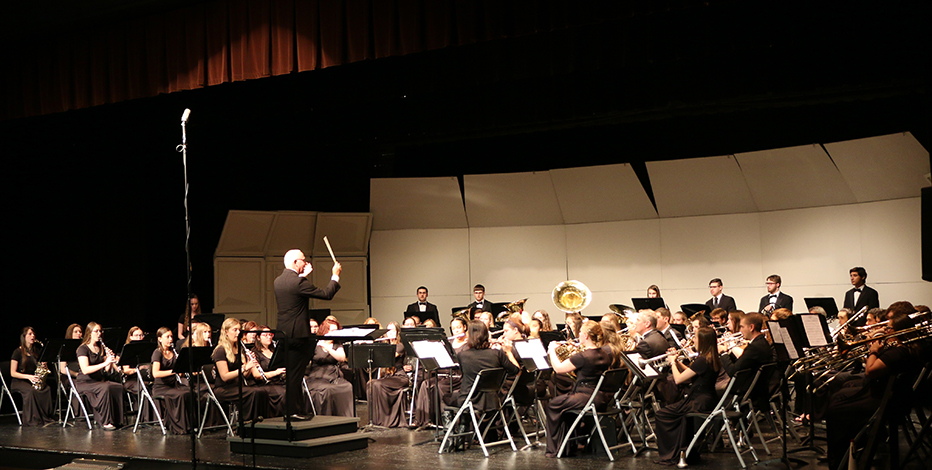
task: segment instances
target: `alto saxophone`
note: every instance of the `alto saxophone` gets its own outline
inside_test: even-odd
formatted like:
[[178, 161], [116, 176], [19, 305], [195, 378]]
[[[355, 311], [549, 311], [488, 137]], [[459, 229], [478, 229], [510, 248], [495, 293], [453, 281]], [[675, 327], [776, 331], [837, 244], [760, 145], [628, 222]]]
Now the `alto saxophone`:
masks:
[[46, 384], [47, 377], [50, 372], [45, 361], [38, 364], [38, 365], [34, 373], [38, 380], [32, 384], [36, 391], [41, 391], [45, 388]]

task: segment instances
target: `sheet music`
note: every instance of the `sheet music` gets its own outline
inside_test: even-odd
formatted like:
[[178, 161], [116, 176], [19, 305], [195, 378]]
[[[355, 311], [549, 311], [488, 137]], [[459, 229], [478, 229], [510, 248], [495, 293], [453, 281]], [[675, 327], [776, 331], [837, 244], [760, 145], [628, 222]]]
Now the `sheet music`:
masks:
[[456, 364], [446, 350], [442, 342], [423, 340], [421, 341], [414, 341], [410, 343], [419, 358], [432, 358], [436, 360], [439, 368], [450, 368], [455, 366]]
[[538, 369], [545, 370], [550, 369], [550, 365], [548, 364], [546, 359], [547, 353], [543, 346], [542, 342], [538, 337], [527, 341], [519, 341], [513, 343], [520, 357], [525, 358], [533, 359], [535, 365]]
[[825, 334], [821, 324], [819, 315], [801, 315], [802, 324], [805, 330], [810, 347], [814, 347], [827, 345], [828, 343], [825, 337]]
[[780, 326], [778, 322], [768, 322], [768, 329], [769, 329], [774, 343], [784, 343], [783, 337], [781, 332], [779, 332]]
[[632, 353], [627, 355], [632, 363], [638, 365], [640, 369], [645, 376], [649, 378], [656, 377], [659, 375], [659, 372], [651, 366], [647, 364], [640, 366], [638, 360], [643, 358], [639, 353]]
[[794, 344], [791, 336], [787, 329], [781, 326], [778, 331], [779, 331], [784, 343], [785, 343], [789, 358], [794, 360], [799, 358], [797, 350]]
[[329, 331], [324, 337], [359, 337], [366, 336], [374, 331], [370, 328], [344, 328], [346, 329], [333, 330]]

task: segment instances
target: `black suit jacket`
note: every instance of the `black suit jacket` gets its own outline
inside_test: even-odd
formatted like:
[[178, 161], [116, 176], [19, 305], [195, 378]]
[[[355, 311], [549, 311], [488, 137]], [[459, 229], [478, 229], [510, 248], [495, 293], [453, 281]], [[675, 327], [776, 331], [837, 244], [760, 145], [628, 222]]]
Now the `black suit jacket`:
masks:
[[338, 282], [331, 280], [325, 288], [321, 289], [315, 286], [305, 277], [300, 277], [297, 272], [286, 268], [280, 276], [274, 280], [274, 289], [278, 307], [277, 328], [281, 330], [290, 338], [302, 338], [310, 336], [310, 330], [308, 314], [308, 298], [314, 298], [328, 300], [332, 299], [340, 287]]
[[[723, 294], [720, 300], [718, 308], [722, 308], [727, 312], [736, 311], [737, 307], [734, 298]], [[710, 308], [710, 311], [716, 307], [713, 307], [713, 302], [714, 298], [710, 298], [705, 304]]]
[[866, 306], [870, 308], [880, 308], [878, 292], [872, 288], [865, 285], [862, 290], [857, 303], [854, 302], [854, 293], [855, 289], [853, 288], [846, 292], [844, 301], [843, 308], [849, 308], [855, 311], [855, 312]]
[[[492, 313], [493, 303], [484, 297], [482, 311], [488, 311]], [[474, 301], [468, 305], [470, 318], [473, 317], [477, 309], [477, 302]]]
[[669, 347], [667, 341], [664, 337], [663, 334], [656, 330], [652, 330], [636, 345], [636, 350], [644, 359], [652, 358], [664, 354]]
[[433, 318], [436, 323], [441, 326], [438, 309], [436, 305], [426, 301], [426, 308], [424, 312], [421, 312], [418, 307], [418, 301], [408, 305], [405, 312], [405, 318], [414, 315], [418, 316], [422, 322], [429, 318]]
[[[781, 291], [776, 299], [775, 305], [774, 309], [785, 308], [789, 309], [792, 313], [793, 307], [793, 298], [786, 294]], [[765, 306], [766, 306], [770, 303], [768, 294], [761, 298], [758, 311], [762, 312]]]

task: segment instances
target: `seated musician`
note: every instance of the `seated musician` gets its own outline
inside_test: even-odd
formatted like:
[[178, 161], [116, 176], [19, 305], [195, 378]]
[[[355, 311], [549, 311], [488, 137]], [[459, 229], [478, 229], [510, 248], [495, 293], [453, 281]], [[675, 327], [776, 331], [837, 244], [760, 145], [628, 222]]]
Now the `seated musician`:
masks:
[[[354, 415], [352, 384], [344, 378], [341, 366], [346, 362], [346, 356], [342, 345], [329, 340], [322, 340], [317, 342], [309, 368], [309, 372], [304, 379], [306, 383], [317, 414], [321, 415], [350, 417]], [[338, 321], [327, 319], [321, 323], [318, 332], [318, 336], [324, 336], [332, 330], [339, 330], [341, 327]]]
[[189, 418], [189, 411], [194, 405], [189, 387], [181, 382], [176, 374], [172, 371], [178, 358], [173, 347], [173, 333], [168, 327], [162, 327], [156, 333], [158, 348], [154, 350], [151, 357], [152, 365], [152, 375], [154, 379], [153, 390], [153, 396], [162, 398], [158, 401], [161, 416], [166, 422], [168, 431], [174, 434], [186, 434], [192, 427]]
[[[48, 384], [42, 385], [50, 377], [46, 375], [42, 379], [37, 373], [41, 349], [37, 344], [35, 330], [28, 326], [22, 329], [20, 337], [20, 345], [12, 354], [10, 365], [10, 374], [11, 378], [10, 389], [20, 393], [22, 397], [22, 424], [26, 426], [41, 426], [53, 422], [52, 414], [53, 402], [51, 388]], [[47, 374], [51, 373], [43, 362]]]
[[[575, 378], [569, 374], [553, 370], [551, 374], [551, 378], [550, 393], [551, 397], [560, 396], [570, 392], [574, 388], [575, 382]], [[578, 313], [567, 313], [565, 317], [565, 324], [564, 333], [568, 341], [578, 341], [580, 329], [583, 324], [583, 317]]]
[[77, 353], [80, 372], [75, 381], [75, 386], [81, 394], [87, 396], [93, 409], [94, 418], [101, 427], [106, 430], [114, 430], [123, 424], [123, 388], [121, 384], [109, 380], [109, 374], [117, 373], [117, 360], [112, 351], [105, 347], [102, 341], [102, 329], [100, 325], [91, 321], [87, 326], [81, 344], [77, 349]]
[[567, 313], [565, 317], [565, 327], [564, 332], [566, 336], [567, 340], [574, 340], [578, 338], [579, 332], [583, 322], [583, 317], [578, 313]]
[[663, 355], [669, 347], [667, 341], [657, 329], [658, 316], [653, 310], [643, 310], [638, 313], [638, 318], [632, 331], [641, 337], [636, 347], [636, 351], [645, 359]]
[[405, 413], [406, 405], [403, 392], [410, 383], [410, 379], [407, 374], [406, 367], [410, 369], [405, 363], [406, 354], [404, 346], [401, 342], [398, 334], [399, 326], [397, 322], [390, 322], [386, 337], [390, 338], [390, 342], [395, 348], [395, 361], [393, 366], [381, 369], [379, 378], [371, 380], [368, 384], [368, 403], [371, 408], [372, 424], [385, 427], [399, 427], [405, 424]]
[[681, 452], [686, 450], [693, 435], [692, 420], [686, 418], [687, 413], [700, 412], [707, 412], [713, 409], [718, 398], [715, 391], [715, 383], [721, 366], [716, 349], [716, 336], [711, 328], [705, 327], [698, 330], [696, 334], [698, 341], [697, 347], [699, 355], [693, 360], [688, 368], [676, 361], [676, 354], [672, 350], [668, 357], [674, 382], [679, 385], [692, 381], [685, 397], [657, 411], [655, 430], [657, 441], [659, 459], [655, 463], [663, 465], [673, 465], [677, 463]]
[[[721, 356], [721, 362], [725, 371], [732, 377], [738, 372], [744, 370], [758, 370], [764, 365], [775, 361], [773, 348], [761, 332], [764, 322], [764, 315], [757, 313], [749, 313], [740, 320], [739, 332], [743, 334], [743, 339], [748, 342], [746, 348], [736, 347]], [[769, 389], [770, 377], [760, 377], [752, 398], [756, 400], [770, 398], [766, 396]], [[748, 384], [736, 384], [737, 391], [745, 391]], [[758, 409], [766, 409], [766, 406], [759, 406]], [[754, 377], [747, 377], [748, 383]]]
[[657, 330], [662, 334], [668, 345], [668, 347], [678, 349], [682, 338], [680, 338], [677, 332], [670, 326], [672, 315], [669, 309], [665, 308], [660, 308], [656, 310], [657, 317]]
[[[567, 410], [581, 409], [589, 400], [602, 373], [610, 368], [613, 358], [610, 352], [603, 348], [603, 332], [599, 323], [591, 321], [584, 323], [578, 336], [583, 350], [563, 360], [556, 354], [557, 343], [552, 341], [548, 347], [551, 363], [554, 371], [563, 374], [575, 372], [578, 379], [570, 392], [551, 399], [546, 408], [546, 456], [552, 458], [556, 456], [563, 439], [569, 430], [566, 422], [561, 419], [562, 413]], [[603, 407], [612, 397], [614, 391], [601, 391], [595, 401], [596, 407]]]
[[[520, 323], [520, 314], [514, 314], [505, 322], [503, 328], [504, 332], [498, 340], [491, 347], [513, 353], [512, 349], [513, 342], [527, 339], [526, 329], [524, 325]], [[515, 400], [518, 405], [527, 405], [533, 402], [533, 374], [523, 373], [520, 378], [520, 381], [513, 394]], [[515, 378], [515, 374], [507, 374], [502, 393], [506, 393], [514, 383]]]
[[[428, 410], [428, 415], [433, 415], [436, 409], [442, 409], [446, 406], [454, 406], [461, 384], [461, 374], [458, 366], [451, 368], [438, 370], [436, 376], [427, 381], [422, 382], [417, 393], [416, 402], [416, 410]], [[467, 321], [460, 317], [456, 317], [451, 321], [450, 328], [452, 335], [449, 340], [456, 356], [468, 347], [466, 335]], [[418, 422], [423, 423], [429, 420], [416, 416]], [[441, 402], [438, 406], [436, 401], [438, 393]], [[436, 392], [433, 387], [440, 387]]]
[[218, 346], [214, 350], [211, 356], [216, 368], [216, 377], [213, 390], [218, 399], [231, 401], [239, 398], [241, 380], [246, 382], [242, 385], [242, 406], [240, 410], [245, 420], [252, 420], [259, 416], [269, 416], [269, 398], [268, 393], [264, 388], [255, 386], [251, 378], [253, 369], [259, 364], [256, 360], [246, 360], [244, 353], [239, 343], [240, 321], [234, 318], [227, 318], [223, 322]]
[[[467, 328], [467, 347], [456, 356], [462, 372], [462, 381], [457, 399], [456, 406], [461, 406], [465, 401], [480, 371], [489, 368], [504, 368], [507, 374], [517, 374], [520, 366], [510, 350], [490, 349], [489, 332], [487, 327], [484, 323], [477, 321], [470, 321]], [[495, 396], [480, 396], [475, 398], [473, 402], [475, 407], [483, 410], [496, 408], [499, 404], [500, 397], [496, 394]]]
[[271, 417], [284, 415], [285, 401], [285, 391], [286, 387], [285, 376], [286, 368], [282, 367], [272, 370], [270, 366], [276, 349], [273, 343], [274, 335], [269, 327], [265, 325], [259, 325], [255, 328], [260, 330], [253, 351], [259, 365], [253, 371], [253, 379], [268, 392], [270, 399], [270, 407]]
[[554, 329], [550, 319], [549, 313], [545, 310], [538, 310], [533, 313], [532, 318], [541, 321], [541, 331], [553, 331]]

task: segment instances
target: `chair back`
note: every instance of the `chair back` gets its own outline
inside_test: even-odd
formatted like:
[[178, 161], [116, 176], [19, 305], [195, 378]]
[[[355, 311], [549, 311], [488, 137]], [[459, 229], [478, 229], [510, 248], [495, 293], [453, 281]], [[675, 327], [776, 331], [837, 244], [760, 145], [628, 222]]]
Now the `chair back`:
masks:
[[10, 374], [11, 362], [10, 360], [0, 362], [0, 383], [2, 383], [3, 388], [9, 389], [8, 384], [8, 378], [11, 384], [12, 378]]
[[478, 393], [497, 393], [501, 388], [504, 382], [505, 372], [504, 368], [489, 368], [480, 370], [467, 397], [466, 401], [470, 401], [477, 396]]
[[744, 374], [751, 372], [751, 370], [744, 370], [737, 373], [730, 379], [719, 401], [711, 413], [719, 411], [734, 400], [735, 390], [735, 385], [738, 379]]
[[582, 409], [585, 410], [591, 406], [601, 390], [609, 390], [609, 386], [614, 386], [617, 392], [617, 389], [624, 380], [627, 369], [623, 369], [610, 369], [603, 372], [591, 394], [586, 404]]

